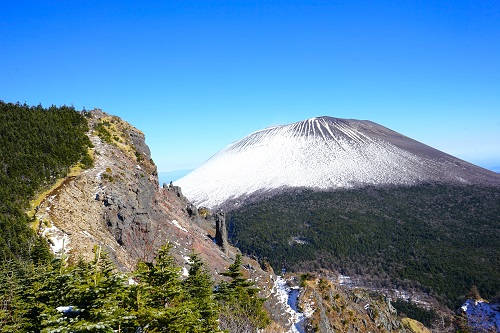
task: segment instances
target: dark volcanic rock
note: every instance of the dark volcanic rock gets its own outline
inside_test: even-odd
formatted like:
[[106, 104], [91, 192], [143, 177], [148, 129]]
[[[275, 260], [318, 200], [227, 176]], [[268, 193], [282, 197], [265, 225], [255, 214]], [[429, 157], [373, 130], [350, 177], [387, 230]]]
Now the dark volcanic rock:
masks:
[[215, 240], [217, 245], [219, 245], [224, 253], [227, 255], [228, 253], [228, 245], [227, 230], [226, 225], [225, 216], [224, 212], [220, 211], [219, 211], [215, 213], [216, 231]]

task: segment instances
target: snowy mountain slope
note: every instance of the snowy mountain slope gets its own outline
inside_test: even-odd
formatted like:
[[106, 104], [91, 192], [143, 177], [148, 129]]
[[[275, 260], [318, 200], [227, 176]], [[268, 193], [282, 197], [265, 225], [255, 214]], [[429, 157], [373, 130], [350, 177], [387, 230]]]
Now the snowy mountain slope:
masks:
[[409, 185], [427, 182], [444, 182], [468, 184], [485, 184], [500, 185], [500, 177], [494, 173], [453, 157], [370, 121], [366, 121], [325, 117], [318, 117], [287, 125], [273, 127], [255, 132], [223, 149], [194, 171], [177, 181], [176, 185], [181, 186], [185, 195], [198, 206], [216, 207], [227, 200], [258, 192], [291, 187], [302, 187], [322, 189], [348, 188], [366, 185]]

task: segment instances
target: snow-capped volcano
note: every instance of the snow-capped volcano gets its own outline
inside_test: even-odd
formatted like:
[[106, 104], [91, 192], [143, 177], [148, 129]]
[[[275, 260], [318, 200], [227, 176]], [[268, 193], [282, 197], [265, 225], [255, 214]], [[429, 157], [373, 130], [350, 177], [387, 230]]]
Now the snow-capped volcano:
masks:
[[492, 172], [473, 165], [418, 142], [370, 121], [334, 118], [330, 117], [318, 117], [287, 125], [271, 127], [255, 132], [223, 149], [208, 160], [204, 164], [176, 182], [186, 196], [198, 206], [215, 207], [229, 200], [267, 190], [301, 187], [323, 189], [348, 188], [366, 185], [409, 185], [427, 182], [435, 182], [500, 185], [500, 176]]

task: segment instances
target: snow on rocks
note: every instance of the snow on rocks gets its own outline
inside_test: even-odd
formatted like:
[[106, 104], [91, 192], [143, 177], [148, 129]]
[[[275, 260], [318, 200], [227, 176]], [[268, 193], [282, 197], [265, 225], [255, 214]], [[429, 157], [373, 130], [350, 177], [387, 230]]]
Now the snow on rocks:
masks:
[[480, 331], [489, 332], [500, 332], [500, 304], [491, 304], [485, 301], [481, 300], [477, 301], [469, 299], [462, 305], [461, 310], [467, 315], [467, 319], [470, 326], [476, 330]]
[[181, 226], [177, 220], [172, 220], [171, 223], [181, 230], [185, 232], [188, 232], [188, 230]]
[[299, 291], [299, 287], [292, 288], [287, 285], [286, 281], [282, 276], [278, 276], [272, 288], [271, 292], [278, 301], [278, 302], [282, 304], [289, 319], [289, 328], [288, 333], [304, 333], [304, 319], [312, 315], [312, 312], [310, 311], [302, 313], [298, 311], [297, 306]]
[[49, 226], [41, 227], [42, 230], [41, 235], [49, 241], [50, 248], [54, 254], [58, 255], [67, 254], [70, 249], [69, 245], [70, 241], [68, 234], [65, 233], [54, 225]]

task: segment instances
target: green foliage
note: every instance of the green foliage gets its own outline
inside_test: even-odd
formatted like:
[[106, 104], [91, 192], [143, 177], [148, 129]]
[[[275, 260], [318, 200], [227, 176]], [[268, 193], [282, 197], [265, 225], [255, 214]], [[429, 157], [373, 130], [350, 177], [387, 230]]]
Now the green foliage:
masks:
[[213, 291], [214, 287], [212, 278], [199, 257], [195, 252], [190, 257], [190, 264], [189, 275], [183, 282], [183, 287], [187, 292], [189, 301], [195, 306], [195, 310], [199, 319], [195, 331], [198, 332], [213, 332], [218, 331], [218, 319], [220, 306], [216, 300]]
[[310, 272], [306, 272], [308, 273], [301, 274], [300, 277], [300, 285], [301, 287], [305, 287], [306, 285], [306, 281], [309, 281], [315, 279], [315, 275]]
[[433, 321], [438, 318], [437, 313], [431, 309], [429, 310], [418, 306], [409, 301], [401, 300], [397, 300], [391, 303], [396, 309], [399, 315], [405, 315], [410, 318], [417, 320], [425, 326], [429, 328], [431, 327]]
[[135, 150], [134, 154], [135, 154], [136, 159], [138, 163], [142, 162], [144, 159], [143, 157], [139, 151]]
[[186, 298], [186, 291], [182, 288], [182, 284], [180, 280], [180, 268], [175, 265], [173, 257], [169, 253], [171, 245], [168, 244], [160, 249], [155, 262], [147, 262], [139, 264], [136, 272], [136, 277], [138, 284], [135, 288], [135, 301], [134, 305], [137, 309], [138, 320], [139, 326], [144, 327], [147, 325], [150, 332], [191, 332], [196, 323], [196, 314], [189, 302], [185, 302]]
[[[135, 327], [134, 316], [127, 310], [127, 281], [124, 275], [117, 273], [113, 265], [106, 255], [101, 254], [100, 248], [96, 248], [94, 261], [87, 263], [80, 260], [75, 266], [61, 267], [63, 263], [59, 261], [53, 268], [51, 274], [44, 279], [44, 285], [34, 299], [43, 304], [44, 309], [40, 315], [42, 331], [47, 332], [60, 330], [67, 332], [80, 332], [84, 331], [97, 332], [112, 332], [119, 328], [123, 331], [131, 330]], [[71, 310], [65, 312], [56, 309], [62, 306], [72, 306]]]
[[114, 177], [111, 175], [106, 173], [102, 173], [104, 174], [101, 174], [101, 178], [104, 180], [106, 180], [110, 182], [113, 182], [114, 181]]
[[92, 157], [88, 154], [87, 154], [82, 158], [81, 163], [82, 168], [87, 169], [91, 168], [93, 165], [93, 161]]
[[220, 328], [229, 330], [229, 332], [256, 332], [258, 329], [266, 327], [270, 322], [267, 312], [263, 309], [264, 298], [260, 298], [257, 294], [260, 289], [253, 287], [254, 283], [245, 278], [241, 270], [241, 255], [238, 253], [233, 264], [229, 266], [228, 271], [221, 273], [222, 275], [231, 278], [229, 283], [222, 281], [217, 287], [216, 297], [221, 303], [222, 309], [220, 319]]
[[91, 165], [91, 159], [88, 155], [88, 148], [92, 145], [85, 134], [88, 130], [87, 122], [82, 114], [67, 106], [58, 107], [52, 106], [47, 109], [40, 106], [32, 107], [25, 105], [0, 102], [0, 259], [7, 260], [14, 258], [21, 259], [29, 259], [33, 252], [33, 244], [37, 246], [37, 255], [47, 256], [47, 246], [44, 254], [41, 253], [42, 249], [33, 232], [27, 227], [30, 221], [24, 212], [29, 202], [38, 191], [51, 185], [56, 179], [66, 175], [70, 167], [80, 162], [85, 166]]
[[299, 191], [272, 197], [257, 203], [245, 205], [228, 214], [229, 239], [244, 252], [268, 260], [276, 271], [284, 267], [293, 271], [313, 271], [320, 268], [336, 269], [347, 275], [366, 275], [388, 281], [393, 285], [420, 289], [436, 296], [445, 304], [453, 308], [459, 305], [460, 298], [466, 295], [471, 285], [475, 284], [486, 299], [500, 291], [500, 258], [498, 251], [500, 244], [498, 217], [500, 213], [500, 189], [492, 187], [432, 185], [410, 187], [368, 188], [327, 192]]
[[110, 144], [113, 143], [113, 139], [111, 134], [107, 128], [108, 127], [110, 126], [109, 122], [100, 122], [96, 125], [95, 130], [97, 135], [105, 142]]
[[61, 258], [44, 265], [23, 264], [18, 261], [3, 262], [0, 267], [0, 332], [136, 332], [209, 333], [218, 332], [219, 303], [215, 300], [213, 281], [196, 254], [191, 255], [192, 264], [189, 277], [182, 281], [180, 275], [180, 270], [169, 253], [170, 246], [168, 244], [160, 250], [154, 262], [145, 262], [138, 265], [137, 270], [133, 273], [134, 283], [129, 283], [129, 276], [117, 272], [115, 267], [99, 247], [95, 247], [95, 259], [90, 262], [79, 261], [73, 265], [67, 265]]
[[[106, 257], [98, 257], [91, 263], [80, 262], [74, 266], [64, 267], [64, 263], [60, 260], [56, 260], [52, 264], [37, 266], [31, 265], [23, 266], [16, 262], [10, 262], [4, 265], [0, 274], [0, 300], [9, 305], [0, 311], [0, 316], [3, 320], [0, 332], [10, 332], [14, 329], [25, 332], [49, 332], [53, 331], [68, 332], [80, 332], [84, 331], [97, 332], [111, 332], [120, 326], [126, 327], [129, 320], [122, 306], [125, 296], [124, 292], [125, 281], [123, 276], [115, 272], [112, 265]], [[58, 311], [57, 307], [71, 306], [71, 310], [66, 312]]]

